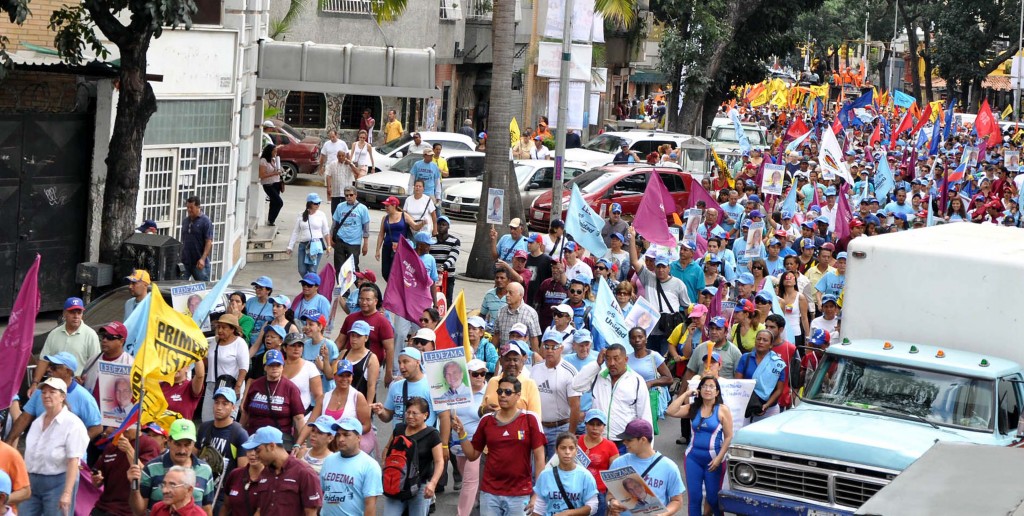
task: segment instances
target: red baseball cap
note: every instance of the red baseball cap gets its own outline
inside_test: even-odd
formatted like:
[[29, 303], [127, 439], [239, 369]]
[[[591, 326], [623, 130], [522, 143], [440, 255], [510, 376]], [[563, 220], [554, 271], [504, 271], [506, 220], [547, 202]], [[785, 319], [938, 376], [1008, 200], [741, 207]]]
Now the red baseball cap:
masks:
[[127, 328], [119, 321], [113, 321], [101, 327], [100, 330], [104, 331], [109, 335], [117, 337], [121, 339], [126, 339], [128, 335]]
[[399, 206], [400, 202], [397, 197], [393, 196], [390, 196], [381, 203], [384, 205]]
[[757, 311], [754, 303], [747, 299], [744, 299], [737, 302], [736, 306], [736, 310], [743, 311], [750, 313], [754, 313]]
[[363, 279], [372, 283], [376, 283], [377, 279], [376, 274], [371, 270], [360, 271], [355, 273], [355, 277], [359, 279]]
[[860, 227], [864, 226], [864, 222], [859, 219], [855, 218], [850, 221], [850, 227]]

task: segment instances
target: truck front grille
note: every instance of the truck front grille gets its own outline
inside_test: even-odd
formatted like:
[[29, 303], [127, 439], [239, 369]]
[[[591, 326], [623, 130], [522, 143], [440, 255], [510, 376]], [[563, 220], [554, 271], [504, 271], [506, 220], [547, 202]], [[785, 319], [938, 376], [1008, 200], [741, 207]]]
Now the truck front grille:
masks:
[[[857, 509], [894, 478], [897, 472], [797, 455], [743, 447], [752, 452], [752, 458], [738, 457], [731, 454], [728, 460], [730, 482], [734, 489], [747, 491], [846, 509]], [[742, 465], [751, 466], [756, 474], [753, 484], [744, 484], [738, 480], [736, 472]]]

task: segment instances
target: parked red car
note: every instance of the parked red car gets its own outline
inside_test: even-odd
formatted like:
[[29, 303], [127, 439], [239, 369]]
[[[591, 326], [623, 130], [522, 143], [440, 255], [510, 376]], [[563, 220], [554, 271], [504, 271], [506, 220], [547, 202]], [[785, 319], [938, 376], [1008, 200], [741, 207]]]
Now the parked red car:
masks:
[[276, 128], [265, 131], [276, 145], [280, 146], [278, 152], [283, 170], [282, 180], [287, 184], [292, 183], [298, 174], [316, 174], [319, 164], [320, 138], [315, 136], [307, 136], [278, 119], [271, 119]]
[[[623, 216], [635, 214], [645, 191], [651, 172], [656, 171], [675, 200], [675, 211], [682, 216], [688, 200], [692, 179], [690, 175], [676, 168], [645, 165], [609, 165], [592, 169], [566, 183], [562, 198], [563, 204], [562, 218], [564, 220], [570, 197], [572, 185], [577, 185], [588, 204], [599, 214], [606, 215], [611, 204], [618, 203], [622, 206]], [[550, 190], [535, 199], [528, 213], [528, 228], [534, 232], [545, 232], [549, 231], [552, 194]], [[667, 212], [666, 219], [670, 220], [671, 212]]]

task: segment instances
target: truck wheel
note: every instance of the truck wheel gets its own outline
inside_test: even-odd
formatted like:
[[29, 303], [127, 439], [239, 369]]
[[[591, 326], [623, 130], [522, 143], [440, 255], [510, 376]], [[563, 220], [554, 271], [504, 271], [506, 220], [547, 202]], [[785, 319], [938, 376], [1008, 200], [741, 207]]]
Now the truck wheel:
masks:
[[298, 169], [295, 164], [288, 162], [282, 163], [283, 172], [282, 177], [282, 181], [286, 184], [290, 184], [294, 181], [298, 174]]

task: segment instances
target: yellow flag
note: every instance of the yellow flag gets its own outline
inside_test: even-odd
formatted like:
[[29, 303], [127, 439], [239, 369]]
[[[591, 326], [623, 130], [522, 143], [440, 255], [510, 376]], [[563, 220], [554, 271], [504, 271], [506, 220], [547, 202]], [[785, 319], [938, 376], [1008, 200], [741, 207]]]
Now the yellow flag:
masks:
[[520, 130], [516, 119], [513, 117], [510, 123], [510, 146], [515, 146], [520, 140]]
[[726, 180], [730, 188], [734, 188], [735, 182], [730, 173], [727, 165], [724, 160], [720, 157], [714, 149], [712, 149], [713, 158], [719, 170], [722, 175]]
[[1000, 115], [1000, 118], [1005, 120], [1006, 119], [1013, 114], [1013, 105], [1009, 103]]
[[820, 86], [810, 86], [810, 89], [813, 95], [817, 97], [827, 98], [829, 91], [829, 87], [828, 83]]
[[942, 112], [943, 110], [943, 105], [944, 101], [940, 100], [929, 103], [931, 107], [931, 112], [930, 121], [934, 122]]
[[760, 90], [756, 97], [749, 102], [752, 107], [759, 107], [764, 105], [768, 103], [771, 98], [771, 94], [767, 88]]
[[[134, 399], [139, 399], [145, 384], [145, 395], [142, 399], [141, 415], [142, 423], [156, 422], [165, 423], [167, 402], [160, 387], [160, 381], [172, 382], [177, 371], [206, 357], [208, 349], [207, 341], [202, 331], [192, 319], [168, 306], [161, 295], [151, 295], [149, 315], [145, 338], [138, 351], [131, 372], [132, 387]], [[160, 293], [158, 287], [154, 282], [152, 292]]]
[[782, 108], [785, 108], [787, 105], [787, 92], [784, 90], [778, 90], [775, 94], [771, 102], [772, 105]]

